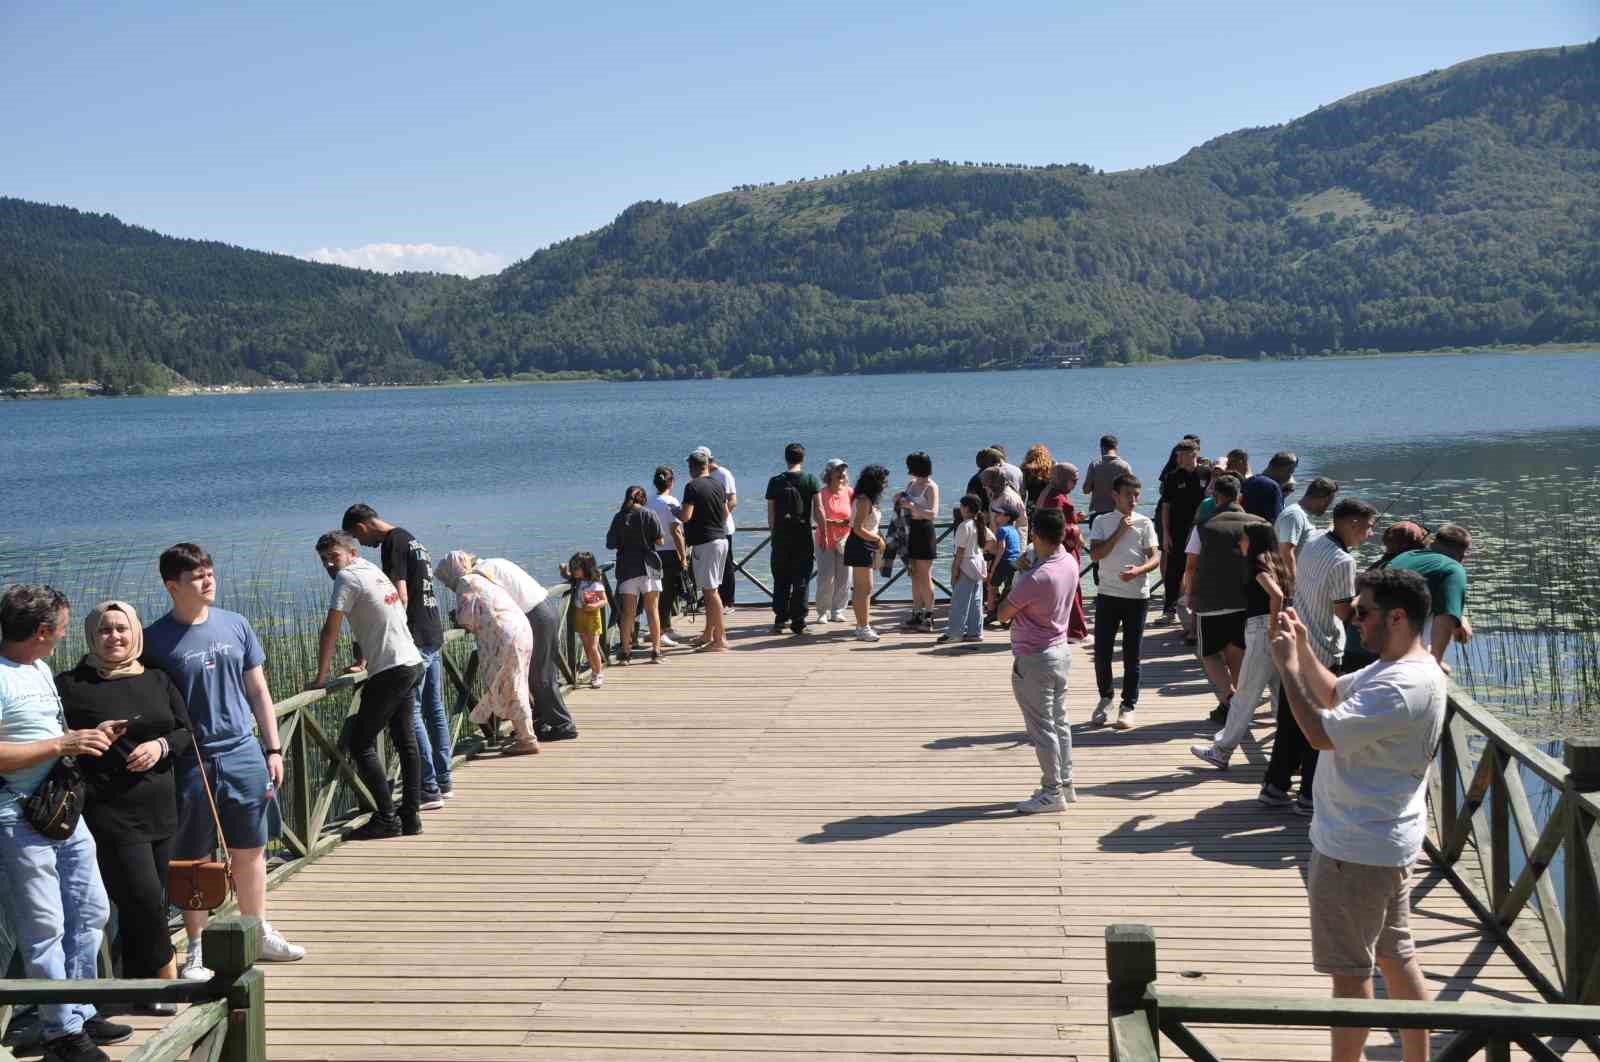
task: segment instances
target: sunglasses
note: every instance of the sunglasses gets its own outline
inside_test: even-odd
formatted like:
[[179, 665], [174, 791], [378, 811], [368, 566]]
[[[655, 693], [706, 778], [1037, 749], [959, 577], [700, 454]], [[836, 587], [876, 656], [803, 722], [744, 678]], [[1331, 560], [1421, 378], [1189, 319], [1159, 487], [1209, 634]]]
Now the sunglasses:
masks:
[[1354, 609], [1354, 615], [1357, 620], [1364, 620], [1370, 616], [1378, 615], [1382, 615], [1385, 610], [1380, 608], [1370, 608], [1363, 605], [1357, 604]]

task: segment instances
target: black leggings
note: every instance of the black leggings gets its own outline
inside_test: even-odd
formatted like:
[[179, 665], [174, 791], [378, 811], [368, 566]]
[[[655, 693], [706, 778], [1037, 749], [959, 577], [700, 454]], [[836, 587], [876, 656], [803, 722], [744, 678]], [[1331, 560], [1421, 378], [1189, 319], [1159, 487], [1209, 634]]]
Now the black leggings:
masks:
[[1320, 753], [1307, 740], [1293, 714], [1285, 688], [1280, 688], [1276, 717], [1276, 730], [1265, 781], [1286, 794], [1289, 790], [1293, 776], [1298, 771], [1301, 775], [1300, 795], [1308, 802], [1312, 800], [1314, 777]]
[[376, 748], [378, 736], [387, 729], [400, 763], [402, 786], [401, 812], [409, 818], [420, 813], [421, 777], [420, 758], [412, 716], [412, 692], [422, 680], [423, 664], [389, 667], [369, 679], [362, 690], [361, 703], [348, 731], [351, 754], [361, 778], [376, 802], [379, 817], [392, 820], [395, 812], [390, 786]]
[[155, 978], [174, 957], [167, 921], [166, 883], [168, 867], [173, 851], [173, 836], [150, 841], [122, 842], [114, 838], [103, 838], [96, 836], [97, 860], [107, 894], [117, 908], [122, 978]]
[[677, 615], [678, 597], [681, 592], [683, 564], [675, 550], [661, 550], [658, 554], [662, 563], [663, 578], [663, 587], [659, 603], [659, 613], [663, 630], [670, 629], [673, 617]]

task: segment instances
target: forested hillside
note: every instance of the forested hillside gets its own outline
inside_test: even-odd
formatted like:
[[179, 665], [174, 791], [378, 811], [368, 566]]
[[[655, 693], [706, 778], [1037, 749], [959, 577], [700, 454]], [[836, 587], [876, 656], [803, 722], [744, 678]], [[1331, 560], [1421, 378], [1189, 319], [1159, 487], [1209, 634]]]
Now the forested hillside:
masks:
[[497, 275], [474, 281], [428, 275], [388, 277], [209, 243], [169, 239], [106, 217], [0, 198], [0, 380], [14, 372], [137, 383], [158, 362], [194, 379], [400, 380], [459, 374], [575, 370], [655, 377], [696, 374], [975, 368], [1076, 351], [1113, 362], [1165, 355], [1295, 353], [1600, 339], [1600, 45], [1495, 56], [1356, 95], [1284, 125], [1223, 135], [1166, 166], [1109, 175], [1078, 164], [1028, 168], [947, 161], [906, 163], [816, 180], [738, 189], [690, 204], [636, 203], [604, 229], [551, 246]]

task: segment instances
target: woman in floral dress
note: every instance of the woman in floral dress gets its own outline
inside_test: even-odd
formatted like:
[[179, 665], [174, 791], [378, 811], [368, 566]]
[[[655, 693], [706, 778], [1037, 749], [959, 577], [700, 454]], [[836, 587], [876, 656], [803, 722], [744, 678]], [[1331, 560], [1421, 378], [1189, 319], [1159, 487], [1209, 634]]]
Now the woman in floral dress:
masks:
[[476, 637], [484, 693], [474, 706], [470, 718], [481, 725], [499, 717], [510, 721], [518, 741], [503, 751], [504, 756], [537, 753], [540, 747], [533, 728], [528, 677], [533, 649], [533, 637], [529, 623], [508, 593], [481, 573], [474, 571], [476, 558], [462, 551], [451, 551], [436, 565], [435, 576], [456, 594], [455, 621]]

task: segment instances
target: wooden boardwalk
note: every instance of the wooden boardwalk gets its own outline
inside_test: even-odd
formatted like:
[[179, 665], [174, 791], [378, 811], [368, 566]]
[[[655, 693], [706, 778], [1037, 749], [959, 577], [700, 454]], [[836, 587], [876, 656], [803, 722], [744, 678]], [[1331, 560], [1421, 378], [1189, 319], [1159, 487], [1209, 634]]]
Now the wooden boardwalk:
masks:
[[[269, 1055], [273, 1060], [760, 1059], [1103, 1058], [1106, 1054], [1103, 931], [1107, 922], [1144, 921], [1158, 930], [1163, 982], [1274, 993], [1325, 993], [1328, 981], [1311, 970], [1303, 879], [1307, 821], [1254, 801], [1271, 727], [1263, 709], [1244, 763], [1221, 775], [1190, 756], [1212, 702], [1199, 667], [1171, 627], [1151, 629], [1138, 727], [1128, 732], [1083, 729], [1096, 695], [1086, 646], [1074, 657], [1071, 695], [1078, 802], [1061, 815], [1021, 818], [1011, 808], [1037, 785], [1037, 768], [1009, 690], [1010, 651], [1002, 635], [979, 646], [934, 649], [930, 636], [889, 633], [876, 646], [855, 642], [842, 624], [805, 638], [770, 635], [770, 611], [746, 606], [731, 619], [737, 651], [611, 669], [604, 689], [571, 694], [581, 740], [548, 745], [539, 757], [477, 760], [460, 773], [448, 809], [428, 814], [423, 837], [342, 846], [273, 891], [272, 921], [310, 952], [304, 963], [268, 968]], [[1424, 874], [1416, 890], [1415, 927], [1428, 980], [1446, 998], [1540, 1001], [1513, 965], [1493, 951], [1448, 883]], [[1325, 1030], [1202, 1030], [1218, 1053], [1241, 1060], [1326, 1058]], [[1399, 1059], [1397, 1039], [1375, 1032], [1368, 1057]]]

